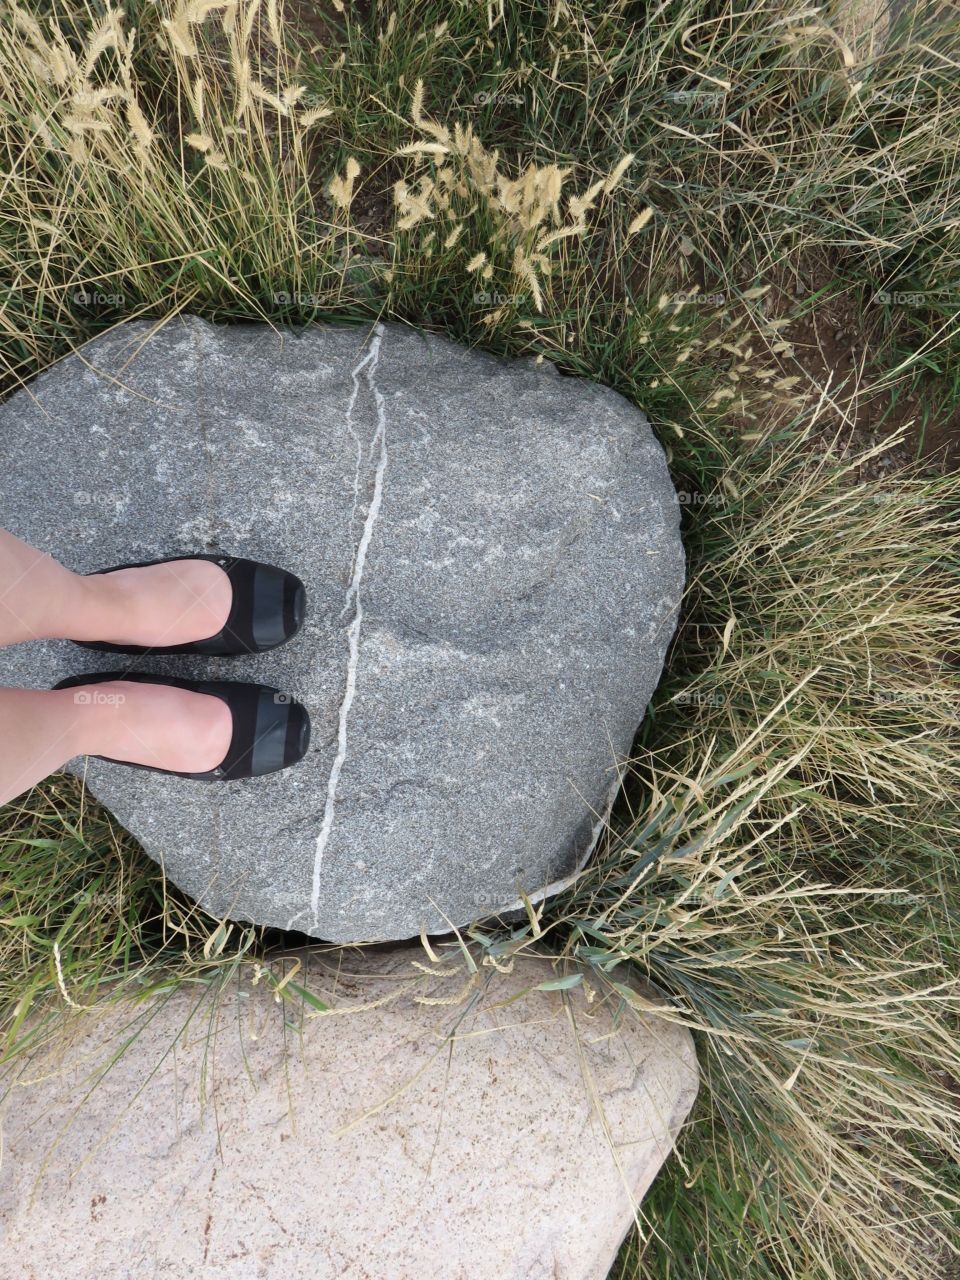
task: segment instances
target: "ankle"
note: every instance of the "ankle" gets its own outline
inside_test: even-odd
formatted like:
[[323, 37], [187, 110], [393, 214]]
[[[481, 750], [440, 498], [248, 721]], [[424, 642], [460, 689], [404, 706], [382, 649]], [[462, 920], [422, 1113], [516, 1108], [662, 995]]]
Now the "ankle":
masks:
[[120, 619], [128, 618], [135, 602], [124, 593], [122, 586], [112, 575], [102, 574], [81, 575], [71, 574], [72, 581], [65, 586], [65, 601], [59, 616], [60, 637], [81, 641], [99, 641], [111, 634]]
[[73, 573], [44, 553], [36, 552], [27, 564], [19, 566], [19, 576], [10, 589], [0, 595], [0, 645], [17, 643], [25, 640], [70, 638], [69, 628], [72, 619], [84, 616], [90, 608], [82, 576]]
[[113, 593], [97, 575], [85, 576], [62, 568], [39, 604], [36, 628], [38, 638], [52, 639], [99, 640], [104, 633], [103, 628], [109, 624], [109, 620], [117, 616], [118, 604]]

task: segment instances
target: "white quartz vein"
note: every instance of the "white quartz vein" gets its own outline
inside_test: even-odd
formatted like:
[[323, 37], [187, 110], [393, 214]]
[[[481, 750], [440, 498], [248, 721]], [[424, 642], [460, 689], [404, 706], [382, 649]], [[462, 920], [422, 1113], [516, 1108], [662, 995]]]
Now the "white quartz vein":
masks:
[[[337, 789], [347, 750], [347, 723], [355, 693], [363, 610], [360, 590], [367, 553], [381, 506], [384, 475], [388, 459], [386, 440], [386, 422], [385, 401], [375, 381], [383, 333], [383, 325], [377, 325], [369, 350], [353, 371], [354, 389], [347, 410], [347, 429], [358, 443], [358, 478], [359, 474], [359, 441], [353, 429], [353, 412], [358, 393], [360, 371], [365, 370], [366, 381], [376, 406], [377, 424], [371, 445], [371, 454], [379, 441], [379, 457], [374, 477], [373, 491], [354, 561], [352, 578], [347, 589], [345, 611], [353, 605], [353, 615], [348, 631], [348, 659], [344, 694], [339, 713], [338, 748], [330, 771], [322, 825], [317, 839], [312, 884], [311, 908], [316, 928], [319, 906], [322, 859], [334, 824]], [[359, 477], [355, 482], [355, 494], [359, 488]]]
[[[348, 402], [345, 419], [345, 426], [356, 447], [356, 461], [353, 482], [353, 504], [348, 527], [352, 533], [354, 519], [359, 499], [360, 474], [362, 463], [362, 445], [359, 437], [353, 427], [353, 414], [360, 387], [360, 373], [372, 360], [376, 363], [379, 353], [379, 345], [374, 349], [373, 341], [367, 353], [352, 371], [353, 388]], [[378, 328], [374, 342], [379, 344], [380, 332]], [[349, 604], [349, 590], [347, 598]]]

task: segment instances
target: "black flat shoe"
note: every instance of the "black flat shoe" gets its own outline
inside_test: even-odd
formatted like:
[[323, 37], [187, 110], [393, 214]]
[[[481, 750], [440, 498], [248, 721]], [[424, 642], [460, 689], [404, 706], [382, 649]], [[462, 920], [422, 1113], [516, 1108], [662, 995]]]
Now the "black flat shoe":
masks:
[[167, 685], [219, 697], [230, 708], [233, 718], [233, 737], [225, 758], [217, 768], [206, 772], [194, 773], [163, 769], [103, 756], [95, 757], [131, 767], [195, 780], [230, 781], [262, 776], [287, 768], [300, 762], [307, 753], [310, 740], [310, 720], [306, 708], [290, 696], [269, 686], [233, 681], [210, 681], [181, 679], [146, 673], [101, 672], [67, 678], [54, 686], [56, 690], [114, 680]]
[[119, 565], [93, 572], [100, 574], [128, 568], [139, 568], [181, 560], [200, 559], [215, 563], [227, 572], [233, 587], [233, 601], [227, 621], [217, 634], [205, 639], [173, 646], [127, 646], [101, 642], [72, 641], [81, 647], [102, 652], [157, 655], [194, 654], [210, 656], [234, 656], [268, 651], [289, 641], [301, 629], [306, 611], [306, 594], [303, 582], [293, 573], [271, 565], [247, 559], [213, 554], [170, 556], [155, 560]]

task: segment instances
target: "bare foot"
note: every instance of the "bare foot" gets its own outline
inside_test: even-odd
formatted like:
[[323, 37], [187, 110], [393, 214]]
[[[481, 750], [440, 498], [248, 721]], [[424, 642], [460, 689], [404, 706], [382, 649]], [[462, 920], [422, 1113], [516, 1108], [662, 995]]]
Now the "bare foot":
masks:
[[58, 696], [72, 701], [76, 719], [76, 739], [80, 753], [106, 756], [122, 761], [182, 772], [205, 772], [217, 768], [225, 758], [233, 738], [233, 716], [227, 704], [218, 697], [165, 685], [118, 680], [72, 687], [58, 692]]
[[63, 623], [70, 639], [125, 645], [168, 647], [206, 639], [218, 633], [226, 623], [233, 603], [233, 588], [227, 573], [215, 562], [203, 560], [175, 560], [167, 563], [79, 577], [81, 603]]

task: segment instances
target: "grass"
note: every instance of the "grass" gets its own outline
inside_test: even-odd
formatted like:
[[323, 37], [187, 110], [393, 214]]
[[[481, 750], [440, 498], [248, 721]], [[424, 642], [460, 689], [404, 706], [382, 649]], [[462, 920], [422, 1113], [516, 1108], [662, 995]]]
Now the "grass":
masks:
[[[957, 475], [902, 463], [924, 447], [923, 431], [957, 412], [960, 76], [957, 14], [907, 7], [888, 37], [867, 39], [847, 7], [703, 0], [624, 4], [311, 6], [305, 27], [275, 4], [124, 4], [11, 4], [1, 16], [0, 371], [6, 391], [121, 317], [181, 312], [275, 323], [396, 318], [499, 352], [537, 357], [610, 384], [651, 414], [683, 494], [690, 579], [684, 614], [612, 823], [596, 859], [574, 886], [513, 932], [476, 927], [473, 942], [495, 955], [526, 948], [557, 956], [590, 983], [613, 985], [628, 968], [646, 975], [696, 1033], [704, 1085], [695, 1115], [649, 1194], [614, 1275], [679, 1279], [946, 1277], [959, 1252], [957, 945]], [[280, 963], [284, 939], [212, 920], [180, 896], [71, 779], [55, 778], [6, 809], [0, 844], [0, 1025], [11, 1070], [79, 1008]], [[800, 362], [794, 325], [841, 304], [870, 349], [841, 377], [826, 337], [820, 365]], [[885, 407], [876, 430], [863, 427], [878, 396]]]
[[[664, 799], [624, 815], [605, 857], [559, 911], [590, 923], [589, 933], [567, 945], [602, 964], [604, 954], [634, 957], [705, 1033], [704, 1097], [682, 1150], [694, 1176], [658, 1182], [645, 1206], [653, 1242], [643, 1253], [643, 1275], [938, 1275], [955, 1249], [957, 1124], [956, 746], [957, 681], [941, 650], [957, 615], [955, 480], [904, 475], [853, 485], [834, 459], [812, 457], [802, 436], [757, 460], [743, 455], [723, 473], [740, 495], [720, 494], [701, 530], [686, 626], [696, 641], [681, 635], [636, 763], [643, 794]], [[660, 855], [636, 883], [639, 853]]]

